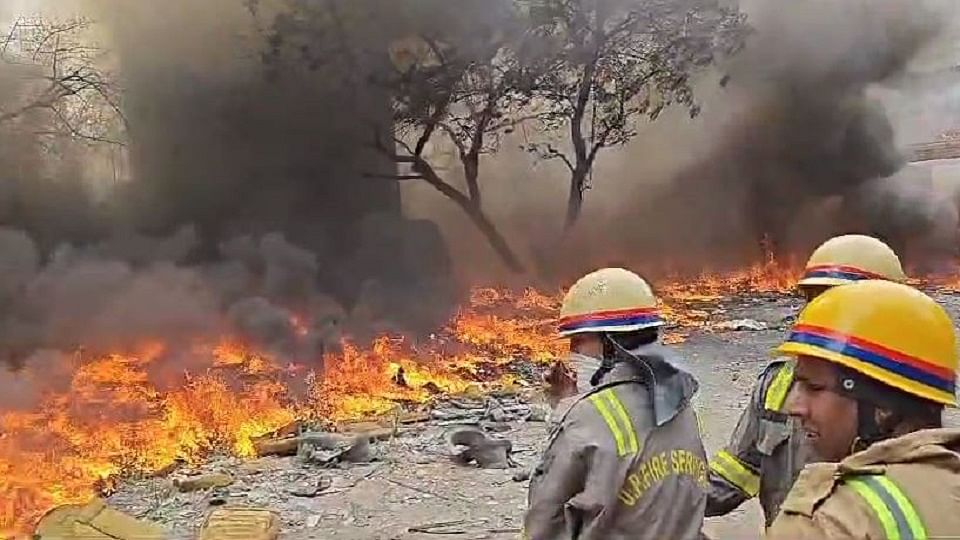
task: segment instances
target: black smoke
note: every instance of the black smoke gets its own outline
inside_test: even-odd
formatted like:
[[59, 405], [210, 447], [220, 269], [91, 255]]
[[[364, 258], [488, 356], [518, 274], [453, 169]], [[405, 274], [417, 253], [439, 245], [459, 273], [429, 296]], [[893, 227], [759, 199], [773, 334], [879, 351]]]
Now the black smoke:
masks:
[[[375, 331], [423, 332], [447, 318], [455, 297], [446, 250], [435, 223], [403, 217], [398, 184], [369, 177], [371, 172], [389, 172], [393, 167], [365, 148], [366, 126], [341, 105], [348, 96], [372, 116], [390, 118], [389, 97], [376, 89], [358, 91], [341, 84], [350, 74], [293, 70], [280, 76], [261, 59], [270, 46], [260, 26], [285, 11], [251, 12], [243, 0], [175, 1], [159, 12], [152, 5], [117, 1], [81, 3], [108, 41], [117, 82], [124, 88], [122, 109], [127, 126], [130, 179], [97, 199], [68, 156], [52, 156], [21, 124], [0, 134], [0, 356], [17, 364], [43, 350], [102, 350], [133, 347], [151, 338], [184, 345], [199, 337], [234, 333], [283, 358], [316, 362], [347, 333], [362, 339]], [[388, 36], [366, 30], [356, 18], [345, 31], [385, 53]], [[9, 74], [0, 64], [0, 83]]]
[[[727, 107], [722, 127], [714, 131], [709, 151], [679, 172], [665, 198], [649, 211], [659, 216], [666, 209], [671, 233], [651, 242], [704, 246], [699, 260], [756, 256], [761, 244], [780, 253], [804, 253], [828, 234], [857, 230], [879, 234], [902, 249], [904, 238], [935, 227], [934, 214], [903, 211], [911, 205], [899, 203], [899, 191], [879, 189], [877, 183], [898, 173], [906, 164], [906, 156], [898, 146], [895, 129], [882, 103], [871, 95], [872, 89], [895, 80], [936, 36], [940, 27], [936, 13], [926, 10], [921, 3], [892, 0], [877, 2], [814, 0], [802, 2], [766, 2], [750, 18], [755, 31], [746, 48], [728, 68], [723, 100], [706, 106]], [[839, 200], [842, 209], [828, 219], [832, 224], [803, 222], [802, 215], [820, 212], [810, 208]], [[683, 215], [682, 223], [669, 219], [670, 215]]]

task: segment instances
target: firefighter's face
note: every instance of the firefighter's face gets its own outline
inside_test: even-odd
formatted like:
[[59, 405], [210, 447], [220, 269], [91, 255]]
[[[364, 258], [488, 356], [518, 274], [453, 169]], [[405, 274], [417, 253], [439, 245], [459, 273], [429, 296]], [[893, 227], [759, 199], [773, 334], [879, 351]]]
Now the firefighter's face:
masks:
[[840, 461], [849, 454], [857, 434], [857, 403], [840, 392], [837, 373], [832, 363], [810, 357], [800, 357], [797, 364], [794, 381], [787, 403], [787, 412], [799, 418], [808, 442], [823, 460], [833, 462]]
[[800, 292], [803, 297], [808, 304], [810, 302], [819, 296], [824, 292], [830, 288], [830, 286], [820, 286], [809, 285], [800, 287]]
[[597, 358], [601, 358], [603, 354], [602, 338], [598, 334], [590, 333], [573, 335], [570, 340], [570, 351], [576, 353]]

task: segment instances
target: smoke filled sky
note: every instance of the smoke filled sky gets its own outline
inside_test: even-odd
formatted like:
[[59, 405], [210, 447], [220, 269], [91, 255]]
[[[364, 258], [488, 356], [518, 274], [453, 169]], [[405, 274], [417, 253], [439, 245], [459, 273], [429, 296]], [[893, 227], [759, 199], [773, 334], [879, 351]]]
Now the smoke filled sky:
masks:
[[[950, 258], [956, 252], [958, 216], [950, 182], [935, 182], [929, 168], [904, 166], [902, 147], [960, 126], [960, 113], [947, 97], [957, 93], [956, 62], [957, 4], [930, 2], [931, 12], [905, 0], [870, 0], [871, 9], [851, 15], [859, 2], [753, 0], [747, 7], [756, 30], [744, 52], [719, 69], [698, 75], [697, 94], [704, 113], [693, 120], [683, 110], [669, 109], [655, 122], [640, 124], [634, 142], [600, 157], [579, 226], [558, 248], [569, 175], [558, 163], [537, 163], [517, 147], [543, 135], [527, 125], [505, 140], [500, 153], [483, 159], [484, 208], [518, 252], [530, 261], [559, 248], [561, 267], [550, 277], [510, 276], [462, 212], [430, 187], [410, 181], [401, 187], [360, 174], [381, 164], [357, 145], [360, 123], [339, 108], [348, 85], [310, 72], [269, 73], [261, 59], [262, 46], [241, 0], [171, 0], [163, 4], [105, 0], [18, 2], [19, 11], [56, 6], [61, 15], [82, 8], [96, 20], [126, 92], [123, 106], [132, 128], [128, 153], [133, 180], [102, 201], [86, 201], [80, 188], [91, 154], [78, 150], [53, 159], [31, 138], [0, 130], [0, 361], [41, 366], [72, 351], [133, 347], [149, 338], [175, 344], [161, 371], [167, 374], [198, 367], [188, 344], [226, 332], [285, 358], [318, 363], [345, 333], [362, 339], [385, 332], [427, 333], [448, 319], [462, 285], [507, 283], [553, 287], [597, 266], [626, 265], [651, 274], [669, 264], [693, 270], [752, 262], [760, 256], [759, 237], [770, 234], [783, 254], [801, 254], [830, 234], [858, 231], [880, 233], [907, 256]], [[388, 96], [373, 91], [363, 96], [369, 112], [389, 115]], [[439, 172], [456, 182], [457, 158], [433, 154]], [[10, 19], [13, 4], [3, 2], [0, 17]]]
[[[949, 194], [933, 191], [924, 171], [907, 173], [922, 180], [878, 180], [899, 173], [904, 145], [932, 139], [950, 127], [960, 127], [960, 111], [951, 99], [960, 89], [958, 73], [930, 76], [960, 63], [956, 45], [960, 21], [958, 3], [946, 1], [845, 2], [829, 0], [785, 4], [774, 0], [742, 1], [756, 31], [743, 53], [721, 68], [732, 80], [721, 89], [718, 72], [703, 75], [697, 90], [704, 114], [692, 120], [680, 110], [669, 110], [656, 122], [640, 126], [639, 135], [629, 146], [601, 158], [586, 196], [585, 215], [564, 259], [572, 262], [571, 275], [600, 264], [624, 263], [653, 268], [664, 261], [693, 262], [693, 266], [735, 264], [759, 256], [759, 234], [769, 233], [781, 242], [780, 249], [801, 255], [828, 235], [855, 230], [883, 234], [897, 244], [903, 235], [940, 238], [940, 248], [956, 241], [942, 237], [955, 227]], [[509, 229], [518, 249], [531, 253], [556, 237], [561, 226], [567, 186], [565, 170], [556, 163], [534, 164], [529, 157], [507, 143], [499, 155], [486, 161], [488, 210]], [[471, 237], [470, 225], [428, 187], [407, 184], [405, 206], [414, 214], [441, 218], [448, 238]], [[456, 260], [474, 259], [470, 268], [485, 273], [488, 254], [476, 257], [475, 244], [452, 242]], [[847, 196], [847, 210], [838, 211], [832, 195]], [[517, 144], [536, 134], [521, 129]], [[869, 200], [866, 209], [848, 201]], [[889, 220], [894, 230], [877, 226]]]
[[[594, 173], [580, 229], [567, 245], [572, 274], [587, 266], [690, 258], [699, 265], [718, 262], [707, 246], [738, 252], [734, 258], [756, 257], [756, 232], [766, 229], [788, 241], [799, 235], [801, 247], [837, 230], [865, 225], [842, 223], [835, 214], [824, 220], [817, 200], [798, 201], [812, 192], [843, 192], [897, 172], [896, 150], [908, 143], [933, 137], [951, 125], [959, 111], [949, 111], [948, 95], [958, 87], [953, 79], [917, 78], [914, 72], [956, 63], [957, 6], [948, 0], [917, 2], [886, 0], [863, 16], [836, 15], [861, 3], [819, 0], [811, 8], [769, 0], [741, 1], [757, 31], [744, 53], [722, 69], [733, 77], [726, 88], [719, 87], [719, 73], [704, 74], [697, 90], [704, 114], [692, 120], [681, 111], [668, 110], [656, 123], [640, 125], [638, 138], [626, 148], [604, 155]], [[279, 183], [269, 171], [282, 168], [320, 176], [330, 163], [316, 160], [311, 147], [291, 148], [289, 133], [309, 134], [310, 127], [300, 120], [324, 113], [320, 104], [264, 86], [249, 69], [252, 29], [241, 1], [179, 2], [159, 8], [157, 3], [63, 0], [15, 0], [3, 3], [0, 14], [54, 8], [65, 11], [80, 7], [104, 23], [131, 80], [132, 105], [151, 123], [139, 148], [141, 168], [133, 174], [155, 179], [154, 185], [175, 186], [157, 206], [167, 216], [151, 226], [167, 234], [196, 217], [234, 212], [202, 188], [197, 196], [180, 189], [191, 186], [233, 186], [253, 175], [271, 186], [252, 195], [269, 208], [285, 208], [305, 199], [298, 183]], [[530, 127], [519, 130], [498, 155], [485, 159], [483, 184], [487, 211], [528, 259], [555, 240], [560, 231], [567, 187], [565, 170], [556, 163], [537, 163], [515, 147], [537, 136]], [[468, 283], [506, 277], [499, 263], [460, 211], [429, 186], [405, 183], [401, 192], [407, 217], [436, 220], [448, 244], [457, 273]], [[221, 122], [231, 138], [238, 132], [230, 115], [241, 112], [267, 127], [263, 137], [243, 136], [232, 141], [206, 124]], [[917, 47], [875, 41], [890, 20], [896, 28], [923, 34]], [[294, 244], [318, 235], [307, 223], [323, 210], [307, 207], [295, 221]], [[895, 182], [875, 192], [894, 193], [872, 205], [897, 214], [904, 205]], [[247, 207], [238, 220], [258, 221], [258, 233], [270, 232], [276, 212], [252, 213]], [[918, 30], [925, 7], [933, 9], [944, 26], [938, 33]], [[861, 75], [871, 61], [892, 52], [890, 73]], [[336, 281], [355, 272], [351, 266], [319, 264]], [[744, 150], [766, 138], [783, 144], [769, 144], [758, 156]], [[796, 216], [778, 199], [797, 200], [804, 208]], [[175, 114], [172, 108], [188, 95], [192, 91], [190, 107]], [[200, 131], [178, 121], [202, 118]], [[771, 216], [750, 214], [769, 202]], [[848, 213], [865, 213], [875, 223], [875, 210], [858, 208]], [[360, 294], [356, 285], [349, 285], [348, 302]], [[456, 178], [456, 160], [451, 157], [448, 174]], [[259, 154], [269, 158], [246, 162], [241, 157]], [[908, 196], [926, 201], [932, 196], [925, 192]], [[206, 146], [201, 137], [224, 141]], [[948, 214], [933, 208], [926, 217]], [[167, 171], [143, 163], [171, 165]], [[861, 152], [863, 159], [850, 159], [851, 152]], [[180, 179], [181, 184], [165, 183], [167, 177]], [[313, 252], [322, 253], [326, 247], [308, 246]], [[164, 204], [189, 199], [190, 205]], [[837, 117], [850, 125], [830, 124]], [[820, 85], [827, 77], [837, 85]], [[829, 224], [815, 229], [810, 222]], [[810, 169], [809, 162], [827, 166]], [[806, 106], [812, 114], [798, 114]]]

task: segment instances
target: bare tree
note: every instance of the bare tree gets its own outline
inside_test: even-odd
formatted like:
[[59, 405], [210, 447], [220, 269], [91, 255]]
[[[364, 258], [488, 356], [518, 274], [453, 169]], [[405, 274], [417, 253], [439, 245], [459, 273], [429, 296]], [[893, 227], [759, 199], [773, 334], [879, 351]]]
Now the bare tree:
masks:
[[524, 147], [540, 159], [561, 161], [571, 175], [564, 231], [570, 231], [581, 214], [586, 190], [599, 153], [604, 149], [625, 144], [635, 136], [637, 122], [645, 117], [654, 121], [665, 107], [675, 103], [687, 107], [692, 117], [698, 114], [691, 78], [696, 71], [714, 63], [720, 55], [733, 53], [741, 47], [745, 29], [744, 16], [735, 10], [721, 7], [716, 0], [529, 0], [528, 5], [531, 21], [538, 33], [554, 40], [553, 64], [537, 82], [537, 94], [546, 105], [547, 111], [540, 116], [546, 134], [566, 131], [568, 145], [559, 146], [545, 141], [530, 143]]
[[[523, 271], [522, 263], [484, 209], [481, 171], [483, 158], [497, 151], [503, 138], [519, 124], [535, 119], [545, 135], [566, 131], [571, 149], [565, 152], [550, 142], [534, 142], [525, 148], [542, 159], [561, 160], [571, 173], [565, 230], [571, 229], [580, 215], [589, 178], [601, 150], [626, 143], [635, 135], [636, 122], [643, 115], [653, 119], [670, 103], [681, 103], [696, 115], [691, 73], [712, 63], [718, 55], [738, 49], [744, 21], [738, 12], [719, 7], [716, 0], [515, 0], [476, 2], [429, 1], [378, 4], [378, 9], [360, 16], [362, 2], [291, 0], [294, 15], [279, 16], [268, 42], [286, 45], [298, 60], [313, 69], [334, 59], [345, 64], [338, 76], [359, 95], [361, 86], [372, 83], [387, 91], [393, 103], [391, 124], [368, 118], [374, 126], [371, 147], [397, 165], [395, 173], [369, 175], [400, 181], [424, 181], [461, 208], [510, 269]], [[356, 36], [362, 23], [390, 37], [393, 63], [376, 60], [385, 54], [364, 50]], [[464, 179], [462, 188], [438, 165], [436, 148], [452, 147]], [[313, 21], [308, 32], [294, 30], [305, 26], [303, 21]]]
[[0, 125], [16, 122], [31, 113], [38, 112], [48, 115], [34, 133], [41, 136], [58, 138], [65, 137], [86, 142], [122, 145], [122, 133], [125, 123], [120, 104], [120, 93], [109, 73], [98, 65], [103, 52], [97, 45], [83, 41], [84, 36], [93, 23], [85, 18], [54, 20], [38, 17], [28, 18], [22, 17], [15, 21], [0, 43], [0, 70], [19, 71], [24, 77], [22, 90], [16, 98], [0, 104]]
[[[276, 66], [282, 50], [312, 72], [326, 69], [357, 97], [375, 87], [391, 101], [391, 114], [386, 118], [368, 114], [362, 101], [356, 103], [358, 120], [371, 126], [367, 146], [393, 164], [392, 171], [365, 171], [365, 175], [391, 181], [424, 181], [461, 209], [511, 271], [522, 272], [525, 266], [483, 207], [482, 159], [499, 149], [502, 138], [529, 117], [535, 64], [520, 60], [527, 50], [525, 26], [517, 19], [512, 0], [483, 0], [452, 3], [443, 1], [376, 3], [336, 0], [321, 2], [290, 0], [291, 12], [276, 19], [267, 38], [273, 50], [268, 59]], [[441, 163], [441, 149], [452, 148], [462, 174], [462, 188]]]
[[[394, 123], [387, 137], [377, 133], [375, 148], [401, 166], [397, 180], [424, 180], [461, 208], [511, 270], [521, 272], [525, 268], [484, 210], [480, 173], [482, 157], [498, 151], [502, 137], [530, 117], [531, 91], [534, 74], [528, 65], [522, 65], [502, 37], [495, 37], [475, 51], [466, 51], [458, 46], [440, 42], [428, 35], [418, 35], [405, 42], [416, 50], [408, 54], [409, 60], [387, 82], [394, 99]], [[459, 160], [466, 189], [460, 189], [440, 175], [429, 154], [430, 146], [451, 144]]]

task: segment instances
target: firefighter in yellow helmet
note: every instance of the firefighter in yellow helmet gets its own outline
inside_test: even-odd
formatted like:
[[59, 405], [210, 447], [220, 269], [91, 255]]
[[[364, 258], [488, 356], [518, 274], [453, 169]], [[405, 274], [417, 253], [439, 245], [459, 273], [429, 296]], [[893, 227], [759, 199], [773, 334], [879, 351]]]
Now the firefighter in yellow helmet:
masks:
[[798, 478], [768, 532], [768, 538], [789, 540], [832, 538], [885, 539], [958, 538], [960, 526], [960, 429], [942, 428], [943, 406], [956, 407], [955, 386], [957, 364], [956, 339], [953, 323], [941, 306], [917, 289], [886, 281], [867, 281], [827, 291], [805, 307], [788, 338], [777, 351], [796, 358], [795, 382], [788, 399], [787, 411], [801, 420], [803, 431], [824, 462], [808, 465]]
[[[710, 486], [706, 516], [726, 515], [751, 497], [758, 496], [767, 526], [771, 524], [796, 477], [805, 464], [815, 459], [815, 455], [806, 444], [796, 424], [784, 411], [785, 400], [793, 379], [793, 362], [784, 358], [768, 365], [755, 384], [748, 406], [744, 409], [728, 444], [710, 459]], [[869, 279], [881, 279], [899, 282], [906, 278], [899, 259], [892, 249], [878, 239], [862, 235], [844, 235], [827, 240], [811, 255], [798, 288], [808, 301], [832, 287]]]
[[658, 330], [663, 324], [652, 289], [641, 277], [624, 269], [608, 268], [586, 275], [567, 292], [560, 314], [559, 332], [570, 341], [570, 365], [576, 373], [576, 394], [559, 403], [546, 449], [531, 478], [522, 538], [533, 540], [689, 539], [699, 537], [708, 486], [706, 458], [691, 401], [699, 385], [679, 361], [674, 352], [658, 343]]

